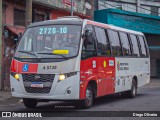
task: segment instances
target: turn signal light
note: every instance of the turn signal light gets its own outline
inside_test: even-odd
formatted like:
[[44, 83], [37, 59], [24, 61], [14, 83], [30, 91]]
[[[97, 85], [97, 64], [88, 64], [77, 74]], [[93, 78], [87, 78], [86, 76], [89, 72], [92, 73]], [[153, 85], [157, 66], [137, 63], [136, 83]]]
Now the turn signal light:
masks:
[[19, 76], [20, 75], [16, 74], [14, 76], [15, 79], [19, 80]]

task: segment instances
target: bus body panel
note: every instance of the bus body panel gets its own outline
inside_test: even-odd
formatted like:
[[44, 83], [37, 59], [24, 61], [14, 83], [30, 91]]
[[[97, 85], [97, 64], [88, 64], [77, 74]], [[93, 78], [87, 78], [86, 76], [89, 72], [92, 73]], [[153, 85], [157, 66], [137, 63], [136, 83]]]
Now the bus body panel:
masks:
[[[60, 62], [56, 62], [42, 63], [33, 63], [21, 62], [14, 59], [12, 61], [11, 72], [24, 73], [32, 73], [45, 74], [43, 73], [50, 74], [59, 74], [72, 72], [77, 71], [79, 71], [79, 66], [75, 65], [78, 63], [79, 63], [77, 59], [78, 58], [73, 58], [75, 59], [70, 59], [68, 62], [68, 60]], [[25, 67], [26, 64], [28, 68], [28, 70], [27, 71], [23, 70]]]
[[[79, 98], [79, 81], [75, 81], [79, 75], [79, 74], [78, 72], [77, 76], [75, 76], [67, 80], [67, 79], [56, 84], [55, 85], [55, 81], [53, 84], [51, 89], [49, 93], [41, 94], [43, 93], [30, 93], [26, 92], [22, 79], [22, 78], [21, 76], [19, 81], [18, 81], [12, 76], [10, 76], [11, 81], [11, 85], [13, 89], [14, 87], [14, 92], [12, 92], [12, 96], [16, 97], [25, 98], [42, 99], [59, 100], [78, 100]], [[66, 91], [67, 90], [71, 90], [71, 94], [67, 94]], [[58, 80], [58, 76], [56, 76], [55, 79], [57, 78]], [[55, 88], [55, 90], [53, 86], [57, 86]]]
[[[115, 57], [115, 78], [112, 78], [115, 80], [113, 85], [115, 89], [114, 93], [117, 93], [129, 90], [131, 90], [132, 81], [134, 76], [136, 76], [138, 81], [137, 86], [138, 87], [140, 87], [144, 85], [149, 83], [150, 81], [150, 59], [148, 47], [147, 42], [146, 44], [146, 48], [148, 56], [146, 58], [136, 57], [126, 58], [128, 57]], [[86, 23], [91, 25], [100, 27], [106, 29], [110, 29], [118, 31], [122, 31], [126, 33], [131, 34], [139, 35], [144, 37], [144, 34], [140, 32], [135, 31], [123, 28], [111, 25], [107, 25], [102, 23], [96, 22], [95, 22], [88, 20]], [[121, 69], [127, 69], [127, 67], [131, 68], [128, 70], [118, 70]], [[144, 40], [145, 42], [147, 41], [145, 40]], [[101, 94], [103, 94], [102, 92]], [[127, 65], [128, 63], [128, 66]], [[123, 66], [120, 66], [121, 65]], [[98, 90], [99, 92], [99, 89]]]
[[85, 94], [85, 90], [88, 84], [91, 80], [96, 81], [97, 87], [97, 97], [106, 95], [115, 93], [114, 87], [115, 69], [115, 62], [114, 58], [100, 57], [91, 57], [93, 58], [84, 59], [86, 60], [81, 60], [81, 80], [83, 84], [83, 88], [81, 84], [80, 94], [81, 94], [80, 98], [83, 99]]
[[144, 85], [148, 83], [149, 83], [150, 79], [149, 72], [150, 74], [149, 66], [150, 62], [148, 58], [116, 58], [116, 72], [115, 93], [129, 90], [131, 89], [132, 81], [134, 76], [137, 77], [137, 87], [143, 86]]

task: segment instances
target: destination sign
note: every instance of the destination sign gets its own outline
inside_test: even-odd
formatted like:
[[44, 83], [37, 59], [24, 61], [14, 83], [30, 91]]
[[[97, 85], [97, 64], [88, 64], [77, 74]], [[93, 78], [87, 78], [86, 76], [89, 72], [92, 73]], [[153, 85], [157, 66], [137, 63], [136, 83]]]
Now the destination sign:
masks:
[[62, 34], [66, 34], [68, 32], [68, 28], [66, 27], [58, 27], [60, 28], [54, 27], [47, 27], [49, 28], [45, 27], [41, 27], [40, 29], [39, 27], [39, 33], [40, 35], [47, 34], [55, 34], [59, 33]]

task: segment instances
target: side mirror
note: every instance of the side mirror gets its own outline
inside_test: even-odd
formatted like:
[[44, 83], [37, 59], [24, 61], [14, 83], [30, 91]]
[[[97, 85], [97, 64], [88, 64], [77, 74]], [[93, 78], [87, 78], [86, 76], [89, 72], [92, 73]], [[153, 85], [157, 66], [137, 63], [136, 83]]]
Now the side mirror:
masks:
[[83, 35], [82, 33], [82, 38], [90, 37], [93, 33], [94, 32], [90, 30], [85, 30]]
[[87, 37], [91, 36], [93, 32], [90, 30], [86, 30], [85, 33], [86, 38]]

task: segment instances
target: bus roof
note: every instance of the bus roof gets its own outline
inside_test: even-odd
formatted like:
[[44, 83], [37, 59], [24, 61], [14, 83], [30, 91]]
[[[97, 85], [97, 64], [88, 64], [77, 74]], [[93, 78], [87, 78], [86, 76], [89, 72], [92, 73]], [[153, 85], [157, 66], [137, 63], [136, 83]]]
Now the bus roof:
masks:
[[54, 20], [49, 20], [38, 22], [33, 23], [27, 27], [33, 27], [40, 26], [51, 25], [58, 24], [62, 24], [67, 25], [65, 24], [72, 25], [82, 25], [83, 21], [79, 20], [74, 19], [76, 20], [64, 19], [58, 19]]
[[115, 30], [117, 30], [130, 33], [141, 35], [145, 35], [141, 32], [140, 32], [132, 30], [127, 29], [120, 27], [118, 27], [113, 25], [107, 24], [102, 23], [89, 20], [85, 19], [84, 22], [85, 20], [87, 24], [90, 24], [95, 25], [100, 27], [109, 28]]

